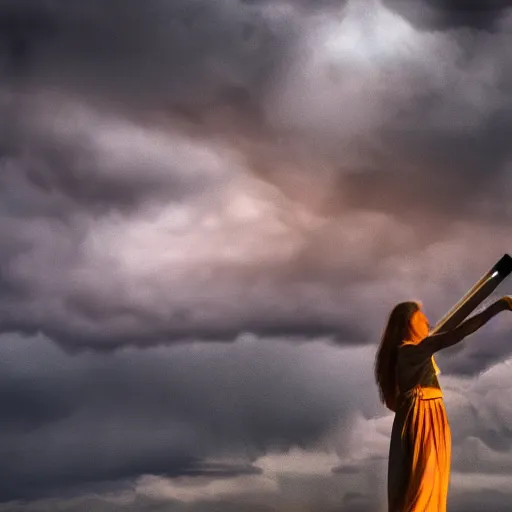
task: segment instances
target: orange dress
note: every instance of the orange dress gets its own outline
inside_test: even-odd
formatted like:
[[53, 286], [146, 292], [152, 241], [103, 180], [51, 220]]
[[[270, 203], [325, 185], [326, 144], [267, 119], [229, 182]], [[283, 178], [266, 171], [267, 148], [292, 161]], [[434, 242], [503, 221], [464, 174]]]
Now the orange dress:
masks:
[[398, 387], [397, 407], [391, 436], [388, 471], [388, 512], [446, 512], [451, 458], [451, 434], [442, 394], [437, 377], [438, 369], [427, 344], [417, 344], [405, 343], [400, 346], [396, 366]]

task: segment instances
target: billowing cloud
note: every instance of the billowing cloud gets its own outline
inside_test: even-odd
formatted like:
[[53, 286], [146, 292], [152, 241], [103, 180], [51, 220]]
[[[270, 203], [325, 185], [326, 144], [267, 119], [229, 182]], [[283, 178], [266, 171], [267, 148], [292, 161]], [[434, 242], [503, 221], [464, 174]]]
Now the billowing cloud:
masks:
[[[173, 348], [125, 349], [107, 355], [90, 353], [71, 356], [59, 350], [48, 339], [2, 339], [1, 405], [5, 413], [0, 421], [1, 439], [0, 449], [5, 461], [0, 487], [2, 500], [66, 491], [67, 487], [137, 478], [140, 474], [176, 476], [189, 474], [227, 476], [262, 470], [254, 461], [270, 450], [287, 450], [297, 446], [310, 447], [341, 421], [348, 426], [356, 410], [363, 409], [369, 416], [379, 408], [374, 390], [364, 386], [372, 366], [366, 350], [354, 349], [341, 352], [334, 346], [321, 341], [296, 346], [280, 340], [263, 340], [248, 337], [222, 346], [200, 343]], [[202, 460], [236, 457], [242, 462], [234, 466], [208, 465]], [[354, 385], [359, 381], [362, 391], [355, 399], [342, 384], [348, 377]]]
[[[225, 346], [224, 354], [209, 345], [175, 348], [168, 352], [153, 349], [112, 354], [107, 357], [58, 355], [47, 341], [37, 348], [36, 342], [15, 342], [2, 349], [2, 361], [10, 361], [10, 371], [16, 369], [18, 393], [6, 384], [20, 411], [27, 410], [30, 382], [39, 382], [40, 389], [31, 393], [42, 405], [63, 396], [62, 390], [50, 389], [53, 382], [62, 382], [63, 372], [76, 378], [66, 378], [74, 399], [73, 414], [45, 418], [34, 431], [35, 423], [2, 425], [3, 453], [17, 453], [18, 462], [7, 460], [18, 474], [2, 480], [8, 483], [30, 475], [30, 486], [23, 495], [42, 498], [31, 502], [8, 502], [0, 510], [49, 510], [62, 503], [70, 510], [151, 510], [204, 511], [216, 508], [283, 511], [294, 505], [301, 510], [362, 510], [380, 507], [385, 501], [387, 451], [393, 416], [377, 414], [373, 385], [366, 379], [370, 359], [366, 349], [342, 350], [319, 343], [302, 345], [298, 352], [284, 342], [253, 340], [248, 354], [243, 343]], [[507, 360], [473, 380], [442, 376], [453, 437], [453, 467], [449, 506], [456, 511], [466, 508], [468, 497], [500, 507], [509, 498], [510, 454], [505, 444], [508, 421], [506, 396], [511, 384]], [[297, 435], [306, 415], [313, 415], [324, 426], [307, 434], [301, 447], [278, 440], [280, 425], [289, 430], [285, 437]], [[250, 423], [260, 416], [270, 427], [264, 435], [269, 443], [248, 454]], [[15, 408], [3, 402], [4, 418], [15, 419]], [[146, 462], [142, 476], [130, 470], [137, 460]], [[187, 460], [176, 455], [181, 449], [201, 457]], [[243, 357], [251, 361], [252, 371], [240, 364]], [[320, 406], [331, 411], [331, 417], [318, 413]], [[291, 418], [290, 411], [302, 407], [302, 414]], [[170, 426], [182, 420], [181, 434]], [[211, 367], [208, 375], [198, 369], [207, 363]], [[267, 392], [266, 387], [280, 390], [279, 397]], [[18, 366], [22, 362], [39, 361], [39, 365]], [[259, 371], [266, 371], [266, 383], [258, 378]], [[309, 368], [306, 380], [301, 379], [301, 370]], [[240, 435], [244, 436], [244, 444], [235, 445]], [[277, 376], [290, 387], [278, 385]], [[45, 431], [47, 439], [35, 444]], [[230, 385], [246, 383], [242, 390]], [[236, 373], [244, 371], [245, 383]], [[108, 470], [109, 481], [100, 469]], [[67, 459], [66, 480], [62, 479]], [[211, 428], [216, 421], [222, 429]], [[182, 389], [172, 385], [179, 380]], [[109, 404], [110, 412], [100, 407]], [[256, 390], [262, 396], [254, 400]], [[350, 381], [354, 388], [342, 384]], [[66, 453], [56, 450], [65, 446]]]

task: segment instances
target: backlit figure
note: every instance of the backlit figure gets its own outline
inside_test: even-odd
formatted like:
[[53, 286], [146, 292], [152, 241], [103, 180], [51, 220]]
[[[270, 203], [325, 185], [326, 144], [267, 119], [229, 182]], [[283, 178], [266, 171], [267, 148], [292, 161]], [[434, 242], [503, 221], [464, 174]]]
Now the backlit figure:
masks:
[[433, 356], [437, 351], [454, 345], [477, 330], [499, 312], [512, 309], [512, 297], [503, 297], [481, 312], [466, 320], [453, 330], [429, 336], [429, 322], [418, 302], [404, 302], [395, 306], [390, 315], [376, 356], [375, 367], [375, 376], [381, 400], [395, 414], [391, 437], [388, 468], [388, 512], [446, 512], [451, 456], [451, 434], [443, 399], [443, 394], [437, 378], [439, 371]]

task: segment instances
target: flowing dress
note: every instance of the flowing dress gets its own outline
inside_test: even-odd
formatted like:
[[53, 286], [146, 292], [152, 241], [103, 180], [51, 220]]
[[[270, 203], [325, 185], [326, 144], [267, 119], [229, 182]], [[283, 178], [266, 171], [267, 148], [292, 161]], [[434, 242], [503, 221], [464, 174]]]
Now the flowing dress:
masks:
[[437, 377], [438, 370], [428, 343], [413, 344], [406, 342], [398, 349], [397, 368], [398, 397], [391, 437], [388, 472], [388, 512], [446, 512], [451, 458], [451, 434], [442, 394]]

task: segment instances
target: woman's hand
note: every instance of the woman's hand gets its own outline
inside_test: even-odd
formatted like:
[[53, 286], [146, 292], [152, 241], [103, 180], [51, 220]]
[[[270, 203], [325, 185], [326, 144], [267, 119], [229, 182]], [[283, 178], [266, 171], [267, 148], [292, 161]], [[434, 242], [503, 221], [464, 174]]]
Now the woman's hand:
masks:
[[512, 296], [505, 296], [500, 300], [502, 300], [505, 306], [505, 310], [512, 311]]

